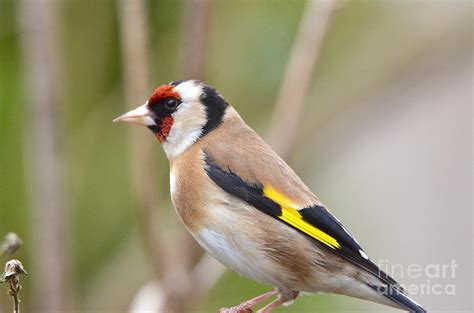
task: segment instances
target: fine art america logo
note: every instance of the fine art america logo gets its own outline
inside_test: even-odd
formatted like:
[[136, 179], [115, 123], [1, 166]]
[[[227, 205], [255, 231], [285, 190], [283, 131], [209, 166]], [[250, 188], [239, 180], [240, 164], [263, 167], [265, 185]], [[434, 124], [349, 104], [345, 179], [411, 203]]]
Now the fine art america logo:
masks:
[[[380, 260], [377, 264], [381, 270], [400, 281], [404, 281], [404, 279], [412, 279], [418, 282], [407, 285], [402, 284], [400, 285], [409, 295], [445, 295], [454, 296], [456, 293], [456, 288], [454, 281], [456, 277], [456, 272], [458, 265], [455, 260], [451, 260], [449, 263], [437, 264], [429, 264], [422, 266], [418, 264], [403, 265], [399, 264], [393, 264], [386, 260]], [[381, 292], [392, 292], [389, 290], [381, 290]]]

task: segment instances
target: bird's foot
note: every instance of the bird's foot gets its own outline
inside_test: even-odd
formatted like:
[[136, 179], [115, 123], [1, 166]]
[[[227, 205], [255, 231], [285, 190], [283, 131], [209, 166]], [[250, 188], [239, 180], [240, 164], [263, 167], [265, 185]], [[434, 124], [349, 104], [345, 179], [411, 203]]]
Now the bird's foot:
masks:
[[290, 305], [293, 301], [299, 294], [299, 292], [297, 291], [288, 291], [286, 292], [280, 292], [280, 296], [277, 299], [258, 311], [256, 312], [259, 313], [270, 313], [274, 309], [282, 305]]

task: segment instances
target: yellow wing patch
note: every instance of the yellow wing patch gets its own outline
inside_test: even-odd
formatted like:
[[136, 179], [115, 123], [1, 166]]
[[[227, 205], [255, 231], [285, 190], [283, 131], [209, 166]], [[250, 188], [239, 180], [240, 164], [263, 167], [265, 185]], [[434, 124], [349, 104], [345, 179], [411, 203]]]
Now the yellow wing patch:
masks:
[[334, 238], [316, 227], [305, 221], [290, 199], [283, 194], [279, 192], [271, 186], [266, 186], [263, 190], [264, 196], [270, 199], [281, 206], [282, 214], [277, 217], [286, 222], [299, 230], [316, 239], [326, 245], [334, 249], [342, 247], [341, 246], [338, 241]]

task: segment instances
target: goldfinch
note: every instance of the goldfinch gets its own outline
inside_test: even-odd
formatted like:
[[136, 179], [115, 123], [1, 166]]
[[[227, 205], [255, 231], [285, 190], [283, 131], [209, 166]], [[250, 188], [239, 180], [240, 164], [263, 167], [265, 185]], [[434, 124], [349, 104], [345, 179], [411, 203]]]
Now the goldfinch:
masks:
[[170, 164], [170, 190], [173, 204], [184, 225], [202, 247], [224, 265], [237, 272], [256, 281], [272, 285], [276, 289], [229, 309], [222, 309], [221, 312], [251, 312], [254, 306], [274, 296], [278, 297], [258, 312], [269, 312], [280, 305], [290, 303], [302, 292], [316, 293], [321, 292], [339, 294], [367, 300], [412, 312], [427, 312], [409, 297], [396, 281], [381, 270], [372, 262], [356, 240], [341, 223], [320, 201], [285, 162], [270, 147], [264, 140], [245, 123], [234, 108], [213, 88], [195, 80], [173, 82], [158, 87], [144, 104], [114, 120], [142, 125], [148, 127], [162, 145]]

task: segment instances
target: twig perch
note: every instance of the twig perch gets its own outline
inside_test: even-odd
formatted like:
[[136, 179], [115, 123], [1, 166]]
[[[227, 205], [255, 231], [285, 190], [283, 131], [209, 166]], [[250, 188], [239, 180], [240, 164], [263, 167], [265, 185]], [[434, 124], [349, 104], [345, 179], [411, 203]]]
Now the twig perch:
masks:
[[19, 276], [23, 274], [28, 275], [22, 264], [19, 260], [14, 259], [7, 262], [5, 266], [4, 272], [0, 280], [3, 283], [8, 283], [10, 287], [8, 294], [12, 297], [13, 301], [13, 313], [20, 313], [20, 305], [21, 301], [19, 297], [19, 293], [22, 287], [19, 283]]
[[184, 66], [183, 71], [183, 79], [191, 79], [204, 80], [204, 73], [206, 57], [206, 49], [208, 29], [209, 0], [188, 0], [184, 2], [183, 13], [183, 20], [184, 24], [182, 36], [183, 38], [182, 48], [183, 54], [183, 62]]
[[273, 114], [271, 126], [269, 132], [269, 141], [274, 150], [283, 158], [287, 158], [294, 144], [298, 122], [300, 121], [315, 67], [330, 20], [331, 15], [337, 4], [337, 0], [309, 0], [306, 6], [289, 59], [288, 63], [281, 86], [275, 109]]
[[68, 239], [69, 222], [68, 211], [62, 186], [62, 161], [58, 136], [61, 132], [57, 122], [56, 108], [59, 102], [60, 82], [58, 78], [60, 64], [56, 38], [58, 1], [18, 0], [17, 19], [20, 30], [21, 47], [24, 63], [24, 74], [28, 99], [28, 113], [24, 122], [26, 135], [24, 151], [29, 181], [31, 216], [31, 230], [32, 266], [37, 278], [32, 283], [35, 312], [44, 313], [63, 311], [68, 305], [70, 286], [69, 273], [70, 257]]

